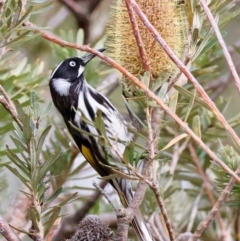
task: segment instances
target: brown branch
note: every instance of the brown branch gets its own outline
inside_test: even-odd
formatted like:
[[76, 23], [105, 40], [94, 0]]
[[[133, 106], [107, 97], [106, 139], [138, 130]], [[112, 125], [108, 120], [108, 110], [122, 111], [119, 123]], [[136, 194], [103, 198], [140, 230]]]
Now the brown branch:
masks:
[[176, 241], [189, 241], [189, 240], [192, 236], [193, 234], [189, 232], [185, 232], [185, 233], [178, 234], [180, 235], [178, 236]]
[[153, 233], [154, 240], [156, 241], [160, 241], [162, 237], [162, 236], [159, 231], [159, 230], [156, 226], [155, 221], [154, 223], [155, 214], [157, 213], [152, 213], [148, 219], [148, 223], [150, 224], [152, 233]]
[[[198, 157], [196, 153], [196, 151], [192, 143], [189, 143], [188, 148], [193, 161], [196, 167], [197, 171], [201, 177], [201, 178], [203, 182], [204, 187], [208, 197], [213, 207], [215, 205], [216, 201], [210, 188], [209, 182], [204, 171], [203, 170], [200, 164]], [[217, 214], [217, 219], [220, 229], [221, 230], [225, 230], [224, 224], [221, 216], [219, 212]]]
[[165, 241], [169, 241], [169, 239], [165, 233], [165, 229], [163, 228], [161, 219], [159, 213], [158, 213], [154, 215], [154, 222], [159, 233], [161, 238], [159, 238], [160, 240]]
[[189, 140], [189, 138], [188, 138], [181, 144], [183, 145], [179, 146], [179, 142], [176, 143], [173, 148], [173, 154], [170, 167], [169, 169], [169, 173], [172, 175], [174, 174], [175, 170], [176, 167], [180, 156], [186, 148], [188, 144]]
[[152, 183], [150, 186], [150, 187], [154, 194], [156, 198], [158, 205], [159, 206], [161, 211], [167, 228], [169, 235], [171, 241], [175, 241], [175, 238], [173, 230], [172, 225], [168, 216], [164, 203], [163, 199], [162, 199], [158, 189], [158, 185], [156, 183]]
[[152, 78], [150, 65], [149, 65], [146, 52], [141, 37], [138, 26], [136, 19], [134, 15], [134, 12], [131, 5], [129, 0], [125, 0], [126, 5], [131, 23], [133, 29], [133, 33], [135, 37], [139, 52], [142, 62], [144, 69], [150, 73], [151, 78]]
[[20, 239], [13, 230], [8, 224], [2, 217], [0, 214], [0, 233], [5, 237], [7, 241], [21, 241]]
[[226, 45], [220, 31], [214, 18], [212, 14], [205, 1], [206, 0], [199, 0], [200, 3], [215, 33], [219, 43], [220, 47], [221, 47], [226, 60], [232, 75], [235, 81], [235, 84], [240, 94], [240, 79], [237, 72], [231, 57], [230, 53], [229, 53]]
[[[221, 207], [225, 202], [232, 188], [235, 183], [235, 180], [232, 176], [229, 182], [219, 197], [217, 201], [207, 216], [198, 226], [192, 237], [188, 240], [191, 241], [195, 241], [200, 237], [202, 233], [209, 225], [215, 216], [219, 211], [219, 210]], [[236, 174], [239, 175], [240, 173], [240, 167], [238, 167], [236, 171]]]
[[[151, 188], [154, 193], [155, 196], [158, 204], [163, 216], [169, 235], [171, 241], [175, 240], [173, 229], [169, 218], [163, 201], [158, 190], [159, 189], [158, 184], [156, 178], [157, 165], [157, 161], [154, 158], [158, 150], [159, 127], [161, 122], [160, 121], [157, 117], [162, 114], [163, 111], [159, 108], [157, 109], [155, 108], [153, 109], [149, 107], [146, 110], [147, 121], [148, 127], [148, 152], [149, 158], [151, 162], [147, 165], [146, 164], [146, 169], [148, 168], [149, 169], [147, 173], [142, 172], [144, 173], [146, 178], [150, 179], [152, 175], [152, 183]], [[155, 136], [157, 138], [154, 138], [154, 134]]]
[[34, 241], [44, 241], [43, 236], [42, 234], [44, 234], [40, 231], [36, 230], [36, 229], [33, 224], [32, 222], [32, 225], [30, 229], [29, 228], [29, 232], [28, 236]]
[[0, 96], [0, 102], [6, 110], [10, 113], [12, 117], [21, 129], [22, 131], [23, 127], [23, 126], [18, 116], [18, 114], [16, 110], [15, 106], [10, 98], [6, 92], [2, 85], [0, 85], [0, 93], [2, 93], [2, 96]]
[[[231, 73], [227, 73], [220, 76], [219, 77], [219, 78], [212, 81], [203, 85], [204, 90], [207, 91], [211, 91], [211, 95], [210, 95], [212, 100], [215, 100], [221, 93], [225, 91], [228, 85], [232, 80], [233, 79]], [[240, 74], [240, 65], [239, 63], [236, 67], [237, 73]]]
[[91, 15], [101, 1], [102, 0], [80, 0], [76, 1], [72, 0], [58, 0], [67, 7], [73, 14], [74, 15], [78, 25], [78, 28], [82, 28], [84, 31], [84, 43], [86, 44], [90, 42], [91, 42], [90, 35], [91, 37], [90, 27], [91, 19]]
[[115, 239], [115, 241], [126, 241], [128, 236], [129, 224], [133, 218], [134, 216], [133, 209], [129, 208], [121, 208], [117, 210], [117, 217], [118, 221], [117, 230], [117, 235]]
[[[96, 203], [96, 202], [101, 195], [101, 191], [100, 193], [99, 190], [96, 190], [89, 198], [87, 202], [82, 206], [83, 207], [74, 213], [74, 214], [63, 219], [61, 226], [57, 234], [54, 236], [53, 241], [57, 241], [64, 240], [71, 237], [75, 232], [78, 224], [85, 216], [89, 211]], [[107, 183], [104, 181], [99, 184], [99, 185], [102, 189], [103, 188], [105, 187]]]
[[103, 189], [104, 188], [99, 187], [101, 186], [99, 185], [94, 181], [93, 180], [93, 185], [102, 195], [102, 196], [106, 197], [105, 198], [116, 213], [117, 213], [117, 211], [114, 205], [106, 193]]
[[197, 216], [199, 204], [201, 200], [203, 193], [204, 188], [202, 187], [205, 185], [202, 185], [200, 190], [194, 202], [193, 203], [191, 210], [191, 213], [188, 221], [187, 230], [185, 231], [189, 232], [191, 231], [194, 223], [195, 217]]

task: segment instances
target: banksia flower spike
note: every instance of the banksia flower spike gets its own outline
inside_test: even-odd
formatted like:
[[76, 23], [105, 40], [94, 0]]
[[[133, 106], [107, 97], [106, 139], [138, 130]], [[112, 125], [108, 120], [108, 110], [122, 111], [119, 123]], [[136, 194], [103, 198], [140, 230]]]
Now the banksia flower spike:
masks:
[[[148, 18], [178, 57], [181, 58], [184, 47], [186, 43], [188, 28], [187, 16], [185, 12], [185, 6], [183, 1], [175, 0], [138, 0], [137, 3]], [[130, 20], [126, 4], [124, 0], [117, 0], [115, 5], [112, 9], [112, 19], [107, 30], [108, 38], [106, 45], [109, 50], [111, 56], [124, 67], [133, 74], [139, 77], [144, 75], [145, 69], [143, 65]], [[150, 69], [153, 83], [160, 75], [162, 79], [168, 79], [179, 71], [175, 65], [170, 59], [159, 44], [155, 40], [149, 31], [137, 17], [136, 17], [139, 33], [143, 44]], [[136, 95], [134, 86], [129, 83], [125, 77], [122, 77], [123, 88], [128, 91], [132, 95]]]

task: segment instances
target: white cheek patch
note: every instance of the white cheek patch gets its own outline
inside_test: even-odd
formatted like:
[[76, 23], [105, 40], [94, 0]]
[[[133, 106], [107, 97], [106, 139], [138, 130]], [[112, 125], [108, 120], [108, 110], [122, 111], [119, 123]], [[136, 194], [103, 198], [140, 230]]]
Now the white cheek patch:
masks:
[[71, 85], [71, 83], [67, 81], [69, 80], [67, 79], [68, 80], [59, 78], [57, 79], [53, 79], [53, 87], [57, 93], [61, 96], [67, 96], [69, 93], [69, 89]]
[[85, 67], [80, 65], [79, 69], [78, 70], [78, 77], [84, 72], [85, 68]]
[[52, 78], [56, 72], [63, 62], [63, 60], [55, 69], [52, 73], [50, 77], [51, 80]]

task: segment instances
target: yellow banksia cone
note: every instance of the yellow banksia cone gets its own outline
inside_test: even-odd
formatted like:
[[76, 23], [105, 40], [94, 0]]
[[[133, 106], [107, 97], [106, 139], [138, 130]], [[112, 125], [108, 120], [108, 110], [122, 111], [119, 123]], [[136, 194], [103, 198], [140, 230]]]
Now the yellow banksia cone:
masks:
[[[177, 0], [136, 0], [137, 3], [149, 20], [158, 31], [177, 56], [181, 58], [182, 51], [186, 43], [188, 24], [187, 17], [185, 13], [184, 2]], [[113, 58], [130, 72], [137, 76], [142, 76], [146, 70], [144, 69], [132, 27], [127, 10], [127, 8], [124, 0], [117, 0], [115, 5], [112, 9], [112, 18], [107, 31], [108, 39], [106, 45], [112, 58]], [[164, 73], [164, 79], [167, 75], [170, 77], [178, 71], [177, 67], [174, 64], [169, 58], [162, 48], [152, 36], [148, 29], [143, 24], [140, 19], [136, 16], [140, 35], [145, 49], [153, 80]], [[121, 81], [126, 82], [125, 77]]]

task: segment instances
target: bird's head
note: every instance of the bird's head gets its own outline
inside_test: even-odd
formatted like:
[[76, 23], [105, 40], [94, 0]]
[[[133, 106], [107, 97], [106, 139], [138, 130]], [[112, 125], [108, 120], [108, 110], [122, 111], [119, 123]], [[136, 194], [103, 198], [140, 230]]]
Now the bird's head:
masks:
[[[81, 57], [77, 57], [69, 58], [60, 63], [53, 71], [51, 75], [51, 79], [64, 79], [68, 81], [68, 82], [72, 82], [74, 81], [83, 74], [84, 71], [86, 66], [96, 55], [91, 53], [92, 54], [88, 54]], [[103, 48], [98, 50], [100, 52], [102, 52], [106, 50]]]
[[[97, 55], [90, 53], [92, 54], [88, 54], [81, 57], [77, 57], [69, 58], [60, 63], [53, 71], [50, 78], [50, 86], [51, 86], [61, 95], [66, 95], [71, 84], [77, 82], [81, 81], [86, 65]], [[101, 52], [105, 51], [105, 49], [103, 48], [97, 51]]]

